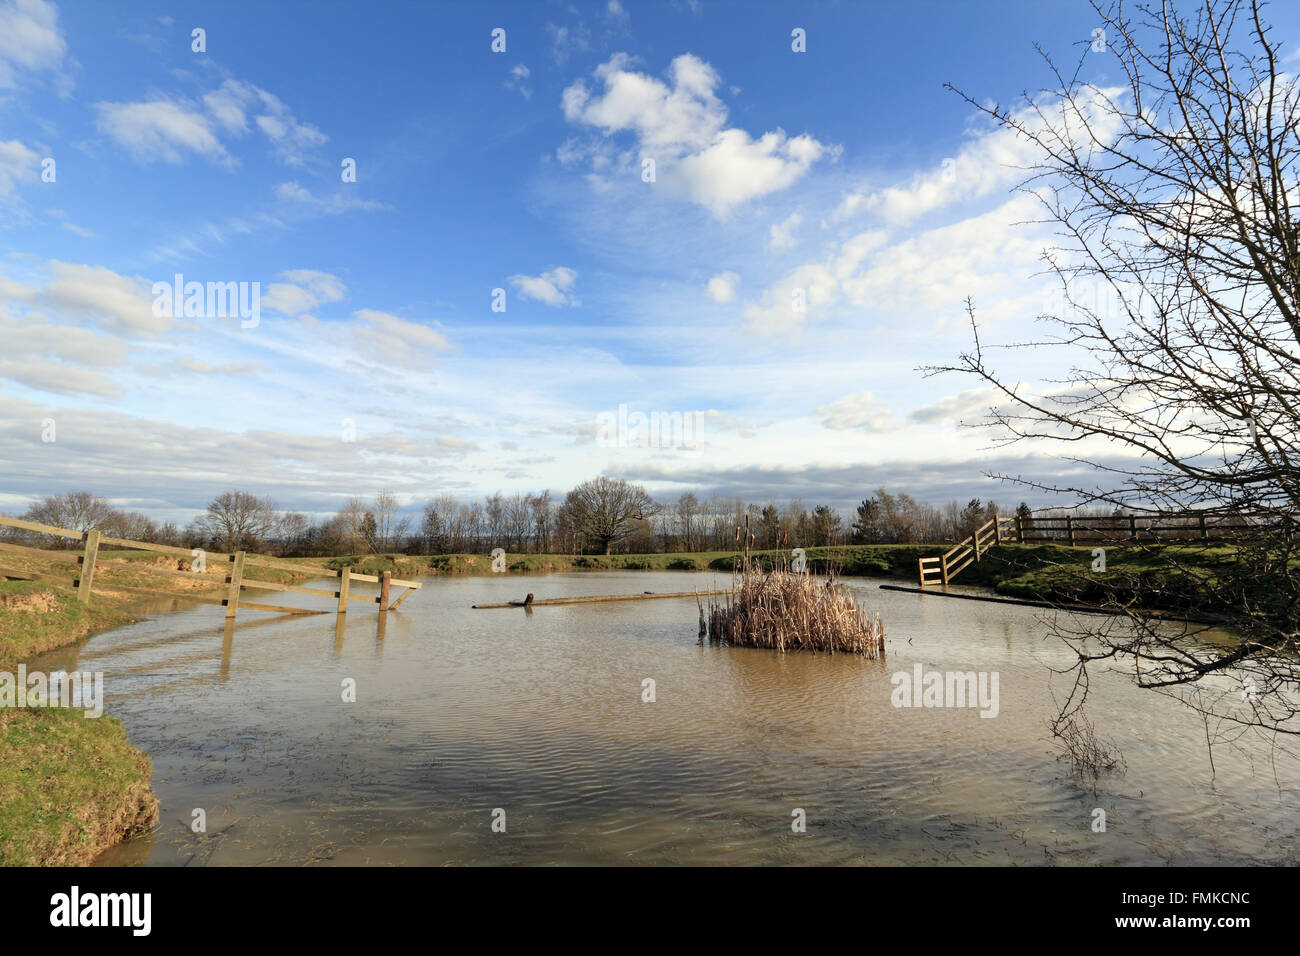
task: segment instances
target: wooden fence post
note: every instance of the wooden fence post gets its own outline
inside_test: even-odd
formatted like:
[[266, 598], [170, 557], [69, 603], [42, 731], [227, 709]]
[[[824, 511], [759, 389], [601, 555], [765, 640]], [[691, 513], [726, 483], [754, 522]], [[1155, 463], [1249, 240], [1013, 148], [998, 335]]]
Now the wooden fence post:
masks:
[[994, 521], [995, 545], [999, 545], [1002, 543], [1001, 538], [1001, 531], [1000, 533], [1001, 522], [999, 518], [995, 516]]
[[1130, 540], [1136, 541], [1137, 537], [1136, 520], [1136, 515], [1130, 515], [1129, 518]]
[[1015, 518], [1017, 539], [1018, 543], [1023, 544], [1024, 542], [1024, 532], [1022, 516], [1018, 515]]
[[89, 603], [90, 600], [100, 535], [100, 531], [91, 529], [84, 533], [85, 544], [83, 554], [78, 560], [80, 567], [80, 574], [77, 583], [77, 597], [83, 603]]
[[949, 582], [948, 563], [947, 554], [941, 556], [941, 573], [942, 583], [945, 589], [947, 588]]
[[1067, 525], [1068, 541], [1072, 548], [1075, 544], [1075, 535], [1072, 516], [1066, 516]]
[[923, 589], [926, 583], [925, 576], [925, 570], [923, 560], [918, 558], [918, 568], [919, 586]]
[[241, 550], [236, 552], [232, 557], [233, 564], [232, 573], [227, 579], [229, 586], [226, 599], [222, 602], [226, 609], [225, 618], [235, 618], [239, 604], [245, 558], [245, 552]]
[[980, 554], [978, 538], [978, 529], [975, 534], [972, 535], [971, 540], [971, 544], [974, 554], [974, 559], [976, 563], [979, 563], [980, 558]]
[[337, 614], [346, 614], [350, 585], [350, 567], [345, 567], [340, 573], [340, 587], [337, 593], [339, 601]]
[[389, 602], [391, 571], [383, 571], [381, 577], [381, 590], [379, 608], [379, 612], [386, 612], [389, 608]]
[[1201, 514], [1199, 517], [1199, 526], [1202, 540], [1208, 540], [1208, 533], [1205, 515]]

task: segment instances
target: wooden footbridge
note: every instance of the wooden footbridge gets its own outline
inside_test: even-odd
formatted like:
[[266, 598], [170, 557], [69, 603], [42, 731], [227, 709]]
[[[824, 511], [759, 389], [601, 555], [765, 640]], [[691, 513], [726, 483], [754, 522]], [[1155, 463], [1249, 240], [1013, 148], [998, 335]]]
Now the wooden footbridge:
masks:
[[[0, 577], [47, 581], [74, 587], [79, 600], [89, 604], [94, 588], [100, 547], [125, 548], [179, 557], [177, 570], [145, 564], [132, 565], [131, 571], [196, 580], [206, 579], [206, 562], [227, 563], [231, 566], [223, 582], [212, 581], [213, 590], [225, 586], [224, 599], [198, 594], [186, 599], [223, 605], [226, 619], [234, 619], [240, 609], [274, 612], [284, 615], [322, 614], [326, 610], [266, 604], [242, 600], [243, 591], [257, 590], [298, 593], [326, 597], [336, 600], [336, 614], [346, 614], [349, 603], [376, 604], [380, 613], [395, 609], [422, 585], [418, 582], [393, 578], [390, 571], [378, 576], [309, 565], [245, 551], [225, 553], [175, 547], [102, 535], [98, 530], [76, 531], [0, 515], [0, 525], [35, 533], [82, 541], [82, 552], [34, 548], [0, 541]], [[279, 583], [248, 576], [246, 570], [256, 574], [257, 567], [338, 580], [338, 587], [329, 589]], [[3, 561], [5, 554], [77, 564], [77, 572], [70, 581], [66, 577], [13, 566]], [[350, 587], [354, 581], [379, 584], [380, 594], [353, 594]], [[148, 590], [112, 583], [111, 590], [150, 594]], [[406, 589], [390, 604], [392, 586]], [[184, 570], [185, 559], [190, 559], [190, 570]]]

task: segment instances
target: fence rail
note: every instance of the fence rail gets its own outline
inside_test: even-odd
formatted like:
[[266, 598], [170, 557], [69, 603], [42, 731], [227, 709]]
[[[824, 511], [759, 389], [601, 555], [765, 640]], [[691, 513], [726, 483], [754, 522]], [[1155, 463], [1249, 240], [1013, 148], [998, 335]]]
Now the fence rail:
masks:
[[1228, 541], [1238, 540], [1250, 532], [1280, 531], [1288, 536], [1294, 532], [1295, 522], [1285, 518], [1271, 521], [1227, 520], [1211, 515], [1192, 513], [1164, 513], [1145, 516], [1136, 515], [1079, 517], [1069, 516], [1049, 516], [1024, 519], [1019, 516], [995, 517], [979, 527], [970, 537], [962, 540], [942, 556], [918, 559], [919, 587], [940, 585], [946, 587], [955, 575], [980, 559], [992, 546], [1012, 541], [1019, 543], [1066, 543], [1072, 546], [1083, 543], [1162, 543]]
[[[328, 597], [337, 600], [337, 614], [345, 614], [349, 603], [375, 604], [381, 613], [397, 607], [414, 591], [422, 587], [419, 582], [391, 577], [391, 572], [375, 575], [355, 573], [348, 568], [340, 570], [301, 564], [275, 557], [242, 551], [231, 553], [201, 551], [204, 562], [231, 563], [230, 573], [224, 577], [225, 597], [220, 600], [228, 619], [235, 617], [240, 607], [296, 615], [316, 612], [309, 609], [241, 601], [242, 592], [249, 590], [289, 592]], [[79, 571], [70, 582], [81, 602], [89, 603], [95, 586], [94, 579], [101, 546], [138, 550], [193, 559], [197, 550], [101, 535], [98, 530], [76, 531], [0, 515], [0, 525], [34, 533], [83, 541], [83, 552], [57, 551], [0, 542], [0, 560], [4, 554], [76, 563]], [[289, 571], [339, 580], [338, 589], [325, 589], [267, 581], [245, 576], [245, 567]], [[50, 573], [12, 567], [0, 562], [0, 577], [47, 581], [67, 585], [68, 579]], [[197, 579], [203, 571], [163, 568], [142, 564], [132, 569], [157, 575]], [[353, 581], [380, 584], [380, 595], [351, 595], [350, 586]], [[390, 589], [394, 585], [407, 589], [390, 605]]]

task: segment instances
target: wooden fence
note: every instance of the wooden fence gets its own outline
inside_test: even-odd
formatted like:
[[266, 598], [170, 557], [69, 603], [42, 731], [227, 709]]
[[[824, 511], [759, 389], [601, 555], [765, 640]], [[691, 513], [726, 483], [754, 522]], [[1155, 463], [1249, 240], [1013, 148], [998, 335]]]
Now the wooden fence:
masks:
[[[261, 590], [298, 593], [328, 597], [337, 601], [336, 613], [345, 614], [349, 603], [376, 604], [380, 613], [396, 608], [421, 586], [418, 582], [393, 578], [390, 571], [378, 576], [355, 573], [347, 568], [341, 570], [305, 565], [283, 559], [242, 551], [229, 554], [203, 551], [203, 562], [229, 563], [232, 567], [224, 579], [226, 596], [219, 600], [197, 596], [192, 599], [202, 602], [218, 603], [225, 608], [226, 619], [234, 618], [240, 608], [293, 615], [325, 613], [319, 610], [241, 601], [242, 591]], [[40, 549], [0, 541], [0, 560], [7, 554], [74, 563], [79, 567], [71, 582], [79, 600], [89, 604], [94, 586], [95, 572], [101, 546], [140, 550], [191, 559], [195, 550], [107, 536], [94, 529], [82, 532], [1, 516], [0, 525], [40, 534], [79, 540], [84, 544], [81, 553]], [[246, 576], [246, 568], [255, 573], [258, 567], [338, 579], [338, 589], [325, 589], [278, 583]], [[66, 577], [11, 567], [0, 561], [0, 577], [50, 581], [57, 584], [68, 584]], [[132, 569], [157, 575], [196, 579], [202, 572], [140, 565]], [[380, 584], [380, 595], [353, 595], [349, 585], [357, 581]], [[407, 589], [390, 604], [390, 589], [394, 585]], [[134, 590], [124, 585], [113, 585], [114, 590]]]
[[1194, 513], [1140, 515], [1037, 517], [1025, 519], [1018, 516], [996, 517], [982, 525], [968, 538], [963, 539], [942, 556], [918, 559], [919, 586], [947, 585], [955, 575], [980, 559], [993, 546], [1007, 542], [1026, 543], [1095, 544], [1208, 542], [1237, 540], [1248, 533], [1272, 530], [1291, 535], [1294, 523], [1286, 519], [1264, 522], [1238, 519], [1234, 520]]

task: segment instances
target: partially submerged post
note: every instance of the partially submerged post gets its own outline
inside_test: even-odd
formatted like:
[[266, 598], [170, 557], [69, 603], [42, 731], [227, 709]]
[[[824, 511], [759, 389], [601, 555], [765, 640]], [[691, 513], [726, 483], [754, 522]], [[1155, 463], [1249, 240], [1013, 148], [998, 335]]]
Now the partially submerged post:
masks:
[[238, 609], [245, 561], [245, 552], [241, 550], [230, 557], [233, 563], [231, 575], [226, 580], [229, 587], [226, 599], [222, 602], [226, 609], [226, 618], [235, 618]]

